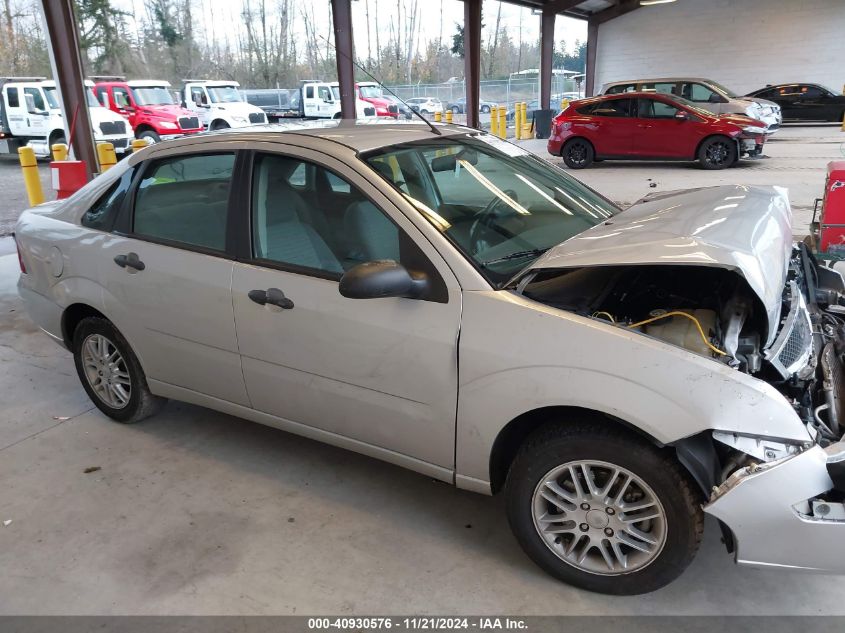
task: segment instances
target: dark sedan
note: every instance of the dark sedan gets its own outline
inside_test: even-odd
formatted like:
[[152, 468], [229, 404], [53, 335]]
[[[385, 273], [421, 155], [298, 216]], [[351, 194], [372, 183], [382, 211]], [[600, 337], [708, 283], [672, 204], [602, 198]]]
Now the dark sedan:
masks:
[[752, 92], [746, 96], [766, 99], [776, 103], [782, 108], [783, 121], [832, 122], [841, 122], [845, 114], [845, 95], [837, 93], [819, 84], [794, 83], [769, 86]]

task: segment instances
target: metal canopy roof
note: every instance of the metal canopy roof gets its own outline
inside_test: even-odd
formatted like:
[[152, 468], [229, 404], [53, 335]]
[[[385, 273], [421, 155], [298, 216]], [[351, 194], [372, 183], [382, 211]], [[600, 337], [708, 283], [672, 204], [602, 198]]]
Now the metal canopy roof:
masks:
[[582, 19], [590, 19], [603, 22], [614, 18], [640, 7], [639, 0], [506, 0], [510, 3]]

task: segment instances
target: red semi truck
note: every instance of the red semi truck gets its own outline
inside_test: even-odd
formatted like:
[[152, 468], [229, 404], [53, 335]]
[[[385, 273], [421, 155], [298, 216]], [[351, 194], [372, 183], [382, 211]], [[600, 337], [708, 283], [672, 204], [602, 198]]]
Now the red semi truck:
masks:
[[137, 80], [121, 81], [100, 81], [95, 84], [94, 90], [97, 97], [104, 106], [125, 117], [133, 129], [136, 137], [153, 143], [203, 131], [203, 126], [196, 114], [178, 105], [169, 89], [169, 82], [156, 80]]

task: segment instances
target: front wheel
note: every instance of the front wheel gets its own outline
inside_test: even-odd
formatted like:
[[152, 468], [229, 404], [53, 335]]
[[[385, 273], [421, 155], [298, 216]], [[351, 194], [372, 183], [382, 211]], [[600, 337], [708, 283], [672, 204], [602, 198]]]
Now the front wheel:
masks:
[[110, 418], [123, 423], [133, 423], [155, 414], [166, 400], [153, 395], [149, 390], [144, 373], [137, 358], [126, 340], [110, 321], [102, 318], [90, 317], [82, 320], [75, 329], [73, 335], [73, 352], [76, 369], [83, 386], [93, 403]]
[[689, 479], [672, 455], [638, 438], [612, 428], [585, 423], [572, 425], [553, 425], [541, 428], [525, 441], [509, 471], [506, 484], [507, 514], [512, 530], [523, 549], [541, 568], [560, 580], [591, 591], [620, 595], [631, 595], [651, 592], [673, 581], [691, 562], [698, 548], [703, 530], [703, 515]]
[[738, 152], [736, 143], [727, 137], [718, 136], [706, 139], [699, 149], [698, 156], [699, 163], [704, 169], [713, 170], [718, 170], [727, 168], [732, 166], [738, 161]]
[[561, 151], [561, 155], [566, 165], [572, 169], [582, 169], [590, 166], [594, 162], [595, 153], [592, 145], [588, 140], [577, 138], [569, 141], [564, 145]]
[[160, 135], [152, 130], [145, 130], [138, 134], [136, 138], [146, 140], [149, 145], [157, 143], [161, 141]]
[[453, 106], [452, 109], [453, 114], [460, 114], [461, 112], [461, 108], [458, 106]]
[[225, 121], [219, 120], [212, 123], [210, 130], [213, 131], [221, 130], [230, 128], [230, 125]]

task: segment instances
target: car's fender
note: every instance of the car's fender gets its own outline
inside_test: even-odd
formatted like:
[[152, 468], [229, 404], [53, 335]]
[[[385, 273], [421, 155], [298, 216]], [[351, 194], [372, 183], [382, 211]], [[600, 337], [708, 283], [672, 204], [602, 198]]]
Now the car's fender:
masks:
[[459, 387], [456, 440], [456, 473], [459, 484], [483, 491], [490, 480], [490, 459], [497, 437], [510, 422], [526, 413], [547, 407], [575, 407], [605, 414], [633, 427], [662, 445], [709, 430], [721, 430], [780, 438], [798, 442], [810, 441], [809, 434], [789, 403], [774, 387], [718, 362], [633, 331], [540, 304], [508, 291], [464, 292], [459, 355]]

